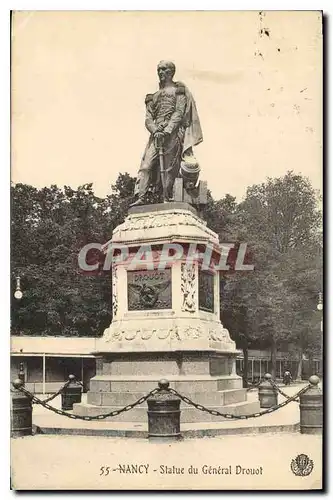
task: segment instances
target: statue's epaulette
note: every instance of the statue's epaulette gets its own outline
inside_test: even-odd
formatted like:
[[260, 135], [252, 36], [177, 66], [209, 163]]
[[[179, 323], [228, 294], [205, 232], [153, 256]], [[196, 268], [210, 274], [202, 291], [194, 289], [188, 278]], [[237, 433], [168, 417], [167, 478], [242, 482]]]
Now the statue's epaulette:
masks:
[[178, 83], [176, 89], [176, 94], [180, 94], [183, 95], [185, 94], [185, 86], [182, 84]]
[[145, 104], [147, 104], [151, 101], [153, 100], [153, 94], [147, 94], [145, 100]]

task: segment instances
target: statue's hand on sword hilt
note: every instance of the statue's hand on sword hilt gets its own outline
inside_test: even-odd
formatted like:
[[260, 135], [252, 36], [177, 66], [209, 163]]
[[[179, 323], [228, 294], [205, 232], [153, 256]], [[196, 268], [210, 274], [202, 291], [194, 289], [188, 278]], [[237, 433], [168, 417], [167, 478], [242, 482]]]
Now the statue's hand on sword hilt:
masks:
[[165, 137], [164, 133], [160, 131], [157, 131], [154, 135], [154, 139], [155, 145], [159, 152], [163, 152], [164, 137]]

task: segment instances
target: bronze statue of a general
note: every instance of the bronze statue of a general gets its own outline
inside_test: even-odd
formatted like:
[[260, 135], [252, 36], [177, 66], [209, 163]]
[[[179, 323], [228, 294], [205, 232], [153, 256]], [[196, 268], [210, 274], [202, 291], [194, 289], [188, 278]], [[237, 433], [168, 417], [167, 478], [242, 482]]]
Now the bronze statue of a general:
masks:
[[157, 70], [159, 81], [159, 90], [153, 94], [148, 94], [145, 101], [146, 107], [146, 113], [145, 126], [151, 134], [143, 156], [136, 183], [135, 192], [137, 199], [131, 206], [146, 204], [149, 191], [152, 185], [156, 193], [163, 193], [163, 201], [173, 201], [173, 186], [176, 178], [179, 174], [181, 162], [190, 165], [197, 165], [193, 153], [192, 147], [202, 142], [202, 133], [199, 119], [194, 99], [188, 89], [183, 83], [173, 81], [175, 70], [175, 64], [169, 61], [161, 61], [158, 65]]

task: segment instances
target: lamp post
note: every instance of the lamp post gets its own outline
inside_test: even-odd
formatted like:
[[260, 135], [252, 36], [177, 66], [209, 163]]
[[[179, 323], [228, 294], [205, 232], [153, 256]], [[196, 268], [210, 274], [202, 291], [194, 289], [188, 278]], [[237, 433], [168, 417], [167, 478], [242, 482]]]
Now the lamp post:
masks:
[[[318, 311], [322, 311], [323, 309], [323, 294], [320, 292], [319, 292], [317, 308]], [[321, 323], [321, 332], [322, 330], [322, 321]]]
[[18, 277], [20, 276], [16, 277], [16, 289], [14, 295], [14, 296], [17, 300], [21, 300], [23, 296], [23, 294], [21, 290], [20, 277]]
[[[323, 359], [323, 316], [321, 313], [320, 329], [321, 327], [321, 342], [320, 357], [321, 355], [320, 364], [321, 371], [322, 373]], [[323, 309], [323, 296], [322, 292], [319, 292], [318, 299], [317, 310], [322, 313]]]
[[[19, 301], [22, 299], [23, 295], [21, 288], [20, 278], [18, 275], [16, 278], [16, 288], [14, 294], [15, 299], [18, 301]], [[19, 366], [19, 368], [18, 381], [19, 379], [24, 386], [25, 378], [25, 371], [24, 364], [22, 361]]]

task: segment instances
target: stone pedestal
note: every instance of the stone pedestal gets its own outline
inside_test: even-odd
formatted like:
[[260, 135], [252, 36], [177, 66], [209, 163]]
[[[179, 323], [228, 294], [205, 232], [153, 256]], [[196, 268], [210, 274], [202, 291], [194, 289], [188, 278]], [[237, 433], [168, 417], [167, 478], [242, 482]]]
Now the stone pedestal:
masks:
[[[132, 403], [155, 387], [161, 378], [169, 379], [171, 387], [202, 405], [228, 413], [247, 414], [258, 410], [259, 404], [246, 402], [246, 390], [242, 388], [242, 379], [236, 373], [235, 365], [238, 352], [228, 333], [219, 320], [219, 273], [215, 268], [220, 258], [221, 252], [217, 234], [210, 230], [191, 206], [185, 203], [167, 203], [163, 204], [137, 207], [131, 209], [126, 221], [114, 230], [111, 241], [105, 245], [106, 265], [110, 262], [111, 248], [113, 249], [112, 275], [113, 321], [97, 344], [97, 374], [91, 381], [86, 405], [78, 404], [74, 406], [74, 413], [82, 415], [97, 415]], [[182, 422], [190, 422], [221, 419], [182, 404]], [[147, 422], [147, 406], [145, 402], [142, 406], [120, 415], [117, 420]], [[206, 256], [198, 259], [198, 252]]]

